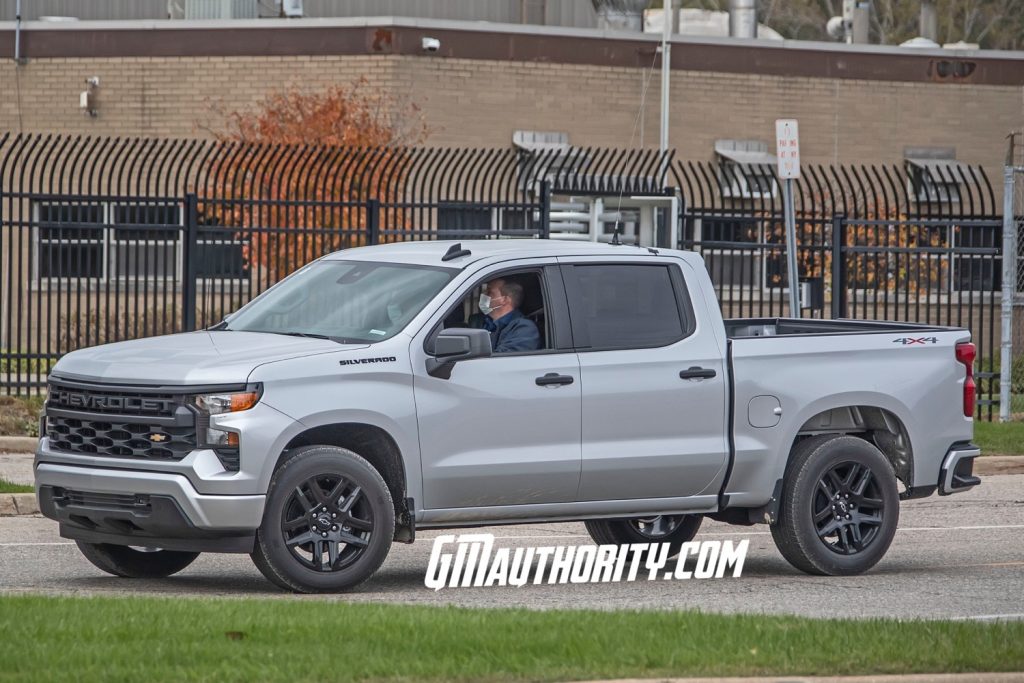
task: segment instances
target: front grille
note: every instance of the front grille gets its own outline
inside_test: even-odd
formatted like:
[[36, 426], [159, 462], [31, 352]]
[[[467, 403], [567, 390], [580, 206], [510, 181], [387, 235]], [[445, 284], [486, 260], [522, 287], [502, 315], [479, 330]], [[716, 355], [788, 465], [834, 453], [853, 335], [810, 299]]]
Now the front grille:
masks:
[[54, 408], [62, 410], [125, 416], [170, 417], [174, 415], [175, 409], [181, 402], [181, 397], [166, 393], [151, 393], [110, 388], [84, 388], [51, 380], [48, 389], [47, 408]]
[[194, 424], [180, 427], [139, 422], [101, 421], [47, 415], [47, 433], [52, 449], [68, 452], [93, 455], [168, 460], [180, 460], [197, 447], [196, 429]]
[[58, 488], [54, 492], [55, 501], [61, 504], [79, 507], [85, 507], [120, 510], [147, 511], [151, 509], [151, 503], [148, 495], [136, 494], [120, 494], [78, 491]]

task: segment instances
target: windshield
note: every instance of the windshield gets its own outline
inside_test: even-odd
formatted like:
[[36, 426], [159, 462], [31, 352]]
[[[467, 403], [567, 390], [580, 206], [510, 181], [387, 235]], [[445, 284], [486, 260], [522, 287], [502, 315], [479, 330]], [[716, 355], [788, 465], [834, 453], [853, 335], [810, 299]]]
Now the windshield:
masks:
[[388, 263], [349, 261], [318, 261], [301, 269], [243, 308], [217, 329], [284, 334], [332, 339], [344, 343], [370, 343], [385, 340], [398, 333], [449, 282], [456, 271], [445, 268]]

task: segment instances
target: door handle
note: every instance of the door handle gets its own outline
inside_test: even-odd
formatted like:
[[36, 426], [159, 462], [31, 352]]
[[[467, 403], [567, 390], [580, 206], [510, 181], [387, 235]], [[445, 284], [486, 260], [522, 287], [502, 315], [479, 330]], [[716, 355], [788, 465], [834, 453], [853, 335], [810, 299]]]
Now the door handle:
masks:
[[713, 369], [707, 369], [696, 366], [693, 366], [686, 370], [680, 371], [679, 376], [683, 379], [707, 379], [714, 378], [717, 372]]
[[567, 385], [573, 383], [574, 379], [572, 376], [566, 375], [562, 375], [552, 372], [536, 378], [535, 381], [538, 386], [554, 386]]

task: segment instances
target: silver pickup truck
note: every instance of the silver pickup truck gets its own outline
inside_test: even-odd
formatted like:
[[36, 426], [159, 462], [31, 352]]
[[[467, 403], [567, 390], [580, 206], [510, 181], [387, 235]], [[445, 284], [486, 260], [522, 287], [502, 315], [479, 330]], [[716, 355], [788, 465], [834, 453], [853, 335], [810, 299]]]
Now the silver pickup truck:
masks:
[[768, 523], [780, 552], [793, 566], [808, 573], [834, 575], [864, 572], [880, 560], [895, 537], [901, 499], [964, 491], [980, 482], [973, 474], [974, 347], [966, 329], [883, 322], [771, 319], [723, 320], [705, 265], [696, 253], [544, 240], [494, 240], [469, 243], [425, 242], [356, 248], [329, 255], [303, 267], [211, 329], [106, 345], [69, 353], [53, 368], [34, 467], [40, 507], [97, 567], [120, 577], [162, 577], [184, 569], [201, 552], [247, 552], [268, 579], [284, 589], [309, 593], [351, 589], [381, 567], [393, 541], [412, 542], [418, 529], [579, 520], [600, 544], [689, 541], [705, 517], [741, 525]]

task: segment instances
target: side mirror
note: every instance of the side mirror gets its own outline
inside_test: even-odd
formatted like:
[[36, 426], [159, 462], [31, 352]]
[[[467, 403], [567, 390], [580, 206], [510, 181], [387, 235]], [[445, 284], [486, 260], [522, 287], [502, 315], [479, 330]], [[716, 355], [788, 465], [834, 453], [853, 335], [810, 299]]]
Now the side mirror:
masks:
[[486, 330], [466, 328], [450, 328], [441, 331], [434, 340], [434, 357], [427, 359], [427, 373], [431, 376], [449, 380], [453, 368], [456, 362], [478, 358], [488, 357], [492, 355], [492, 351], [490, 335]]

